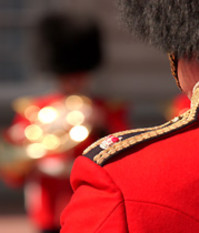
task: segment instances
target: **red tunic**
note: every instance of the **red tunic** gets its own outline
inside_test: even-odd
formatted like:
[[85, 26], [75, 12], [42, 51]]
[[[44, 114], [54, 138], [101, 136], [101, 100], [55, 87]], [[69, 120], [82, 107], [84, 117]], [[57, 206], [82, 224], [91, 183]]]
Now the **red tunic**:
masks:
[[[196, 115], [195, 120], [175, 130], [170, 127], [171, 132], [155, 138], [148, 140], [143, 139], [143, 143], [137, 143], [131, 148], [117, 154], [100, 166], [92, 161], [93, 155], [82, 156], [77, 158], [73, 167], [71, 177], [71, 182], [74, 192], [74, 194], [69, 204], [62, 213], [61, 220], [62, 228], [61, 233], [149, 233], [199, 233], [199, 158], [198, 154], [199, 148], [199, 120]], [[100, 150], [97, 147], [92, 150]]]

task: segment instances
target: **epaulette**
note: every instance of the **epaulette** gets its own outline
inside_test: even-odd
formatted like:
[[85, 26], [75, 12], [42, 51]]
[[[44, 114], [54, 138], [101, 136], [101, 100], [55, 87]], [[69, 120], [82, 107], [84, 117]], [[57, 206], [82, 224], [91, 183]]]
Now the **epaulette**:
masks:
[[144, 142], [152, 140], [161, 138], [162, 136], [171, 134], [180, 130], [191, 124], [197, 120], [199, 105], [199, 88], [197, 88], [192, 96], [191, 103], [191, 107], [188, 111], [177, 117], [161, 125], [153, 127], [147, 128], [129, 130], [112, 134], [101, 139], [97, 141], [90, 146], [83, 152], [83, 156], [85, 156], [89, 158], [102, 167], [107, 161], [107, 160], [111, 158], [117, 154], [127, 149]]

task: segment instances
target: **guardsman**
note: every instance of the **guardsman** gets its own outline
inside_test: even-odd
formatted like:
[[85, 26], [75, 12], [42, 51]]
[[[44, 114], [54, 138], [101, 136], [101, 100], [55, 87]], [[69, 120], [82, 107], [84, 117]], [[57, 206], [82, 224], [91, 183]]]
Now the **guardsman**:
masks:
[[191, 108], [181, 115], [162, 125], [134, 130], [129, 130], [113, 134], [103, 138], [93, 144], [84, 151], [83, 156], [78, 157], [74, 164], [71, 175], [71, 182], [74, 193], [70, 202], [63, 212], [61, 218], [62, 229], [60, 233], [128, 233], [199, 233], [199, 158], [198, 154], [199, 148], [199, 65], [199, 4], [197, 0], [120, 0], [122, 9], [130, 28], [141, 40], [149, 43], [169, 54], [172, 71], [178, 85], [191, 100]]
[[[126, 109], [119, 103], [112, 103], [105, 100], [92, 97], [85, 96], [84, 93], [88, 88], [90, 77], [90, 72], [100, 65], [101, 59], [101, 39], [100, 30], [97, 23], [92, 18], [55, 13], [48, 15], [41, 20], [37, 29], [37, 39], [36, 60], [44, 71], [52, 72], [60, 86], [57, 93], [52, 93], [38, 97], [22, 98], [14, 102], [14, 108], [17, 113], [11, 125], [6, 131], [4, 135], [7, 143], [3, 151], [1, 146], [0, 168], [0, 172], [6, 182], [15, 186], [24, 184], [26, 210], [30, 218], [38, 230], [44, 233], [58, 233], [60, 230], [60, 215], [61, 211], [69, 201], [72, 195], [72, 191], [69, 180], [69, 176], [74, 158], [81, 154], [86, 147], [103, 135], [127, 128], [127, 124]], [[112, 124], [109, 123], [111, 119]]]

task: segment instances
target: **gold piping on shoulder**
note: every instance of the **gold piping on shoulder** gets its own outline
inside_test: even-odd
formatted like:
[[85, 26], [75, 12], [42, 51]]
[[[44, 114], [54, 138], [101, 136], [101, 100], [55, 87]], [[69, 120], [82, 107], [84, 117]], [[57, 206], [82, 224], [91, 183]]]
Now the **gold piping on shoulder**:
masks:
[[[161, 125], [152, 127], [143, 128], [135, 129], [127, 130], [111, 134], [112, 135], [116, 137], [118, 137], [124, 135], [133, 133], [137, 133], [147, 131], [151, 131], [156, 129], [161, 128], [171, 123], [169, 122], [171, 121], [167, 122]], [[84, 150], [83, 155], [87, 153], [93, 149], [101, 144], [107, 136], [106, 136], [104, 137], [103, 137], [92, 144]]]
[[[140, 142], [145, 141], [149, 139], [153, 139], [168, 133], [176, 130], [182, 127], [187, 125], [192, 122], [196, 120], [197, 111], [199, 107], [199, 88], [197, 89], [196, 89], [192, 96], [191, 103], [191, 109], [186, 112], [178, 117], [174, 119], [159, 126], [158, 126], [147, 128], [128, 130], [113, 134], [116, 137], [132, 133], [140, 132], [140, 134], [138, 135], [133, 136], [112, 145], [106, 149], [95, 155], [93, 159], [99, 165], [103, 163], [105, 159], [106, 159], [115, 153], [134, 145]], [[93, 144], [85, 150], [83, 154], [85, 154], [97, 146], [99, 146], [106, 137], [104, 137]]]

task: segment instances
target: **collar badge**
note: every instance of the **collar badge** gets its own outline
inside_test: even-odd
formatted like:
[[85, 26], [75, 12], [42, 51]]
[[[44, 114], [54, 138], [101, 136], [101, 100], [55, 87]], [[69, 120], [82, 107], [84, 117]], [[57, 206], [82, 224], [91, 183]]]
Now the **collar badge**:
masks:
[[100, 144], [100, 148], [105, 149], [106, 149], [112, 145], [120, 141], [121, 141], [122, 137], [117, 137], [113, 135], [110, 135], [106, 137], [104, 141]]

